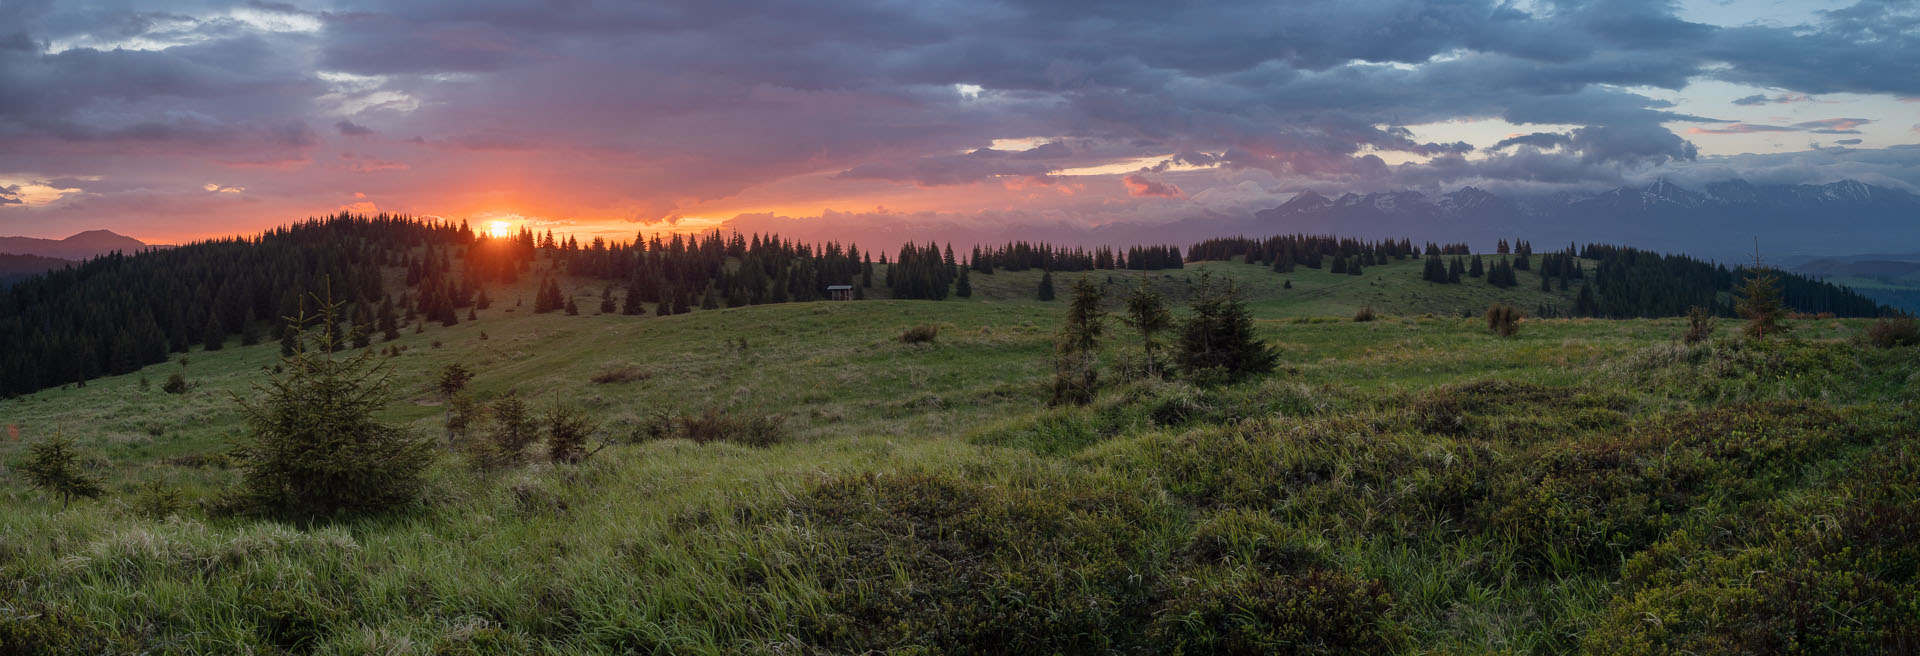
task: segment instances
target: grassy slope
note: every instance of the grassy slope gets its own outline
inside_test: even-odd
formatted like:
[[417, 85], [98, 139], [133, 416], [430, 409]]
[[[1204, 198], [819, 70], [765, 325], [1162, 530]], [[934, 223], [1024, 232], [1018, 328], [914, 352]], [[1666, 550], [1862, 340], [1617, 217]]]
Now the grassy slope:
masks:
[[[131, 640], [187, 651], [231, 651], [277, 643], [344, 653], [383, 644], [403, 653], [473, 645], [608, 652], [661, 647], [687, 652], [772, 649], [841, 604], [817, 579], [819, 563], [841, 562], [857, 541], [830, 538], [810, 515], [785, 515], [823, 481], [845, 473], [927, 471], [1016, 488], [1053, 476], [1130, 491], [1139, 481], [1106, 478], [1127, 466], [972, 444], [966, 439], [1056, 417], [1042, 406], [1049, 340], [1063, 304], [1028, 301], [1037, 272], [976, 276], [974, 300], [790, 304], [657, 317], [527, 315], [506, 291], [481, 320], [401, 338], [390, 419], [435, 432], [441, 418], [430, 389], [434, 371], [459, 361], [481, 372], [473, 387], [484, 397], [509, 391], [582, 403], [616, 436], [655, 411], [690, 412], [706, 406], [786, 415], [795, 440], [764, 450], [670, 440], [617, 446], [577, 469], [538, 465], [488, 478], [467, 474], [450, 460], [435, 473], [433, 503], [408, 517], [309, 530], [187, 514], [169, 521], [142, 517], [129, 506], [140, 482], [160, 481], [206, 501], [235, 478], [233, 471], [178, 458], [217, 452], [241, 427], [236, 407], [277, 358], [274, 344], [191, 355], [192, 392], [174, 397], [156, 389], [170, 365], [147, 370], [154, 389], [140, 390], [138, 373], [0, 403], [0, 423], [16, 423], [30, 439], [62, 428], [98, 455], [111, 497], [61, 511], [10, 473], [0, 475], [0, 580], [18, 582], [0, 595], [0, 617], [66, 617]], [[1412, 262], [1369, 269], [1365, 277], [1296, 272], [1293, 290], [1278, 290], [1280, 276], [1238, 263], [1196, 267], [1247, 282], [1262, 334], [1281, 349], [1282, 380], [1312, 391], [1316, 403], [1375, 417], [1438, 384], [1487, 379], [1610, 390], [1634, 399], [1622, 412], [1632, 420], [1749, 398], [1836, 395], [1867, 400], [1912, 396], [1912, 359], [1871, 366], [1873, 375], [1725, 385], [1723, 399], [1645, 388], [1621, 369], [1681, 331], [1679, 321], [1532, 320], [1515, 340], [1494, 339], [1478, 320], [1451, 317], [1495, 298], [1483, 283], [1441, 287], [1420, 282]], [[1336, 547], [1350, 569], [1391, 582], [1422, 645], [1465, 650], [1558, 649], [1605, 604], [1606, 577], [1574, 577], [1559, 585], [1486, 585], [1445, 573], [1470, 556], [1438, 554], [1465, 546], [1442, 542], [1399, 552], [1357, 538]], [[1142, 489], [1170, 533], [1153, 540], [1178, 542], [1208, 510], [1165, 502], [1165, 493]], [[1862, 329], [1859, 321], [1800, 322], [1800, 339], [1838, 341]], [[632, 383], [591, 385], [593, 373], [625, 364], [643, 367], [652, 377]], [[923, 322], [944, 327], [933, 345], [900, 345], [899, 330]], [[1535, 277], [1522, 272], [1521, 285], [1502, 298], [1527, 310], [1542, 300]], [[1150, 426], [1118, 435], [1106, 453], [1169, 438]], [[1176, 293], [1191, 271], [1114, 273], [1116, 285], [1143, 274]], [[1366, 303], [1391, 316], [1358, 325], [1342, 318]], [[306, 633], [266, 620], [283, 615], [309, 620]], [[17, 459], [24, 446], [0, 442], [0, 463]]]

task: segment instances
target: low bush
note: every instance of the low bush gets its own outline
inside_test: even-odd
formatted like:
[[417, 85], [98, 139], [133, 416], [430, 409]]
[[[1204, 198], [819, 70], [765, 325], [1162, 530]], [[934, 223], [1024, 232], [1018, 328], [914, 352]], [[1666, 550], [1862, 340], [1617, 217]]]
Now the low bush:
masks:
[[1920, 649], [1920, 623], [1913, 622], [1914, 602], [1920, 589], [1920, 463], [1910, 436], [1866, 452], [1842, 469], [1841, 479], [1820, 487], [1815, 494], [1776, 500], [1739, 521], [1709, 530], [1680, 531], [1631, 560], [1623, 569], [1623, 588], [1585, 638], [1586, 651], [1596, 654], [1692, 653], [1778, 653], [1871, 654], [1912, 653]]
[[1690, 345], [1699, 343], [1712, 336], [1716, 329], [1717, 320], [1705, 307], [1697, 306], [1691, 306], [1688, 316], [1688, 328], [1683, 337], [1683, 342]]
[[937, 338], [940, 328], [936, 325], [920, 324], [905, 329], [898, 338], [900, 342], [909, 344], [922, 343], [931, 343]]
[[749, 415], [737, 416], [715, 407], [709, 406], [698, 415], [680, 415], [675, 422], [679, 436], [698, 443], [725, 442], [763, 448], [784, 442], [788, 438], [784, 417], [777, 415]]
[[560, 464], [576, 464], [596, 453], [599, 449], [588, 450], [588, 443], [598, 427], [577, 407], [561, 402], [555, 402], [546, 409], [541, 418], [542, 427], [546, 433], [549, 461]]
[[1546, 454], [1528, 470], [1523, 489], [1494, 517], [1515, 543], [1517, 555], [1542, 575], [1564, 575], [1576, 572], [1607, 573], [1624, 559], [1685, 525], [1697, 508], [1741, 504], [1767, 495], [1779, 485], [1798, 476], [1807, 467], [1860, 438], [1845, 418], [1822, 405], [1804, 402], [1768, 402], [1685, 413], [1635, 425], [1613, 439], [1585, 441]]
[[1352, 320], [1355, 322], [1368, 322], [1376, 320], [1377, 316], [1371, 305], [1365, 306], [1355, 313]]
[[793, 509], [836, 548], [813, 551], [829, 558], [809, 567], [826, 593], [825, 611], [801, 618], [800, 635], [824, 653], [873, 653], [914, 647], [928, 653], [1087, 653], [1140, 651], [1147, 647], [1144, 629], [1152, 623], [1160, 580], [1152, 537], [1169, 519], [1134, 490], [1116, 488], [1117, 481], [1089, 482], [1046, 470], [1025, 475], [1020, 483], [990, 485], [940, 474], [851, 475], [828, 480], [794, 503]]
[[183, 373], [177, 371], [170, 374], [166, 381], [162, 384], [161, 388], [163, 392], [170, 394], [178, 395], [186, 393], [190, 388], [189, 384], [186, 380]]
[[1187, 556], [1197, 565], [1241, 566], [1255, 567], [1275, 574], [1291, 575], [1329, 566], [1328, 547], [1323, 538], [1294, 530], [1262, 511], [1229, 509], [1215, 513], [1195, 529], [1186, 547]]
[[651, 372], [637, 366], [627, 365], [628, 366], [609, 367], [593, 375], [589, 381], [595, 384], [620, 384], [645, 380], [651, 377]]
[[1873, 346], [1879, 348], [1893, 348], [1920, 345], [1920, 321], [1912, 317], [1889, 317], [1876, 320], [1870, 324], [1865, 332], [1866, 341]]
[[1510, 337], [1518, 333], [1520, 321], [1523, 317], [1522, 313], [1512, 306], [1496, 303], [1488, 308], [1486, 314], [1489, 330], [1500, 337]]
[[1212, 571], [1181, 588], [1154, 622], [1152, 643], [1156, 652], [1178, 654], [1261, 655], [1326, 654], [1390, 654], [1409, 645], [1404, 628], [1392, 619], [1393, 599], [1381, 582], [1361, 580], [1345, 573], [1314, 569], [1298, 575], [1280, 575], [1258, 570]]

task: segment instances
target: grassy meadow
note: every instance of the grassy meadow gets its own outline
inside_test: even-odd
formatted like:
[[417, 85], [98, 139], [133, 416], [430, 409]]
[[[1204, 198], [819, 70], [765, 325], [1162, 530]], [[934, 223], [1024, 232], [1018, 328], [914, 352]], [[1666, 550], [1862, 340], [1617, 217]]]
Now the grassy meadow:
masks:
[[[1512, 339], [1493, 336], [1478, 315], [1490, 302], [1571, 307], [1573, 292], [1542, 292], [1528, 271], [1515, 289], [1423, 283], [1418, 260], [1368, 268], [1361, 277], [1210, 262], [1179, 271], [1089, 273], [1116, 298], [1143, 277], [1178, 303], [1201, 273], [1240, 281], [1261, 334], [1281, 355], [1275, 374], [1224, 387], [1128, 377], [1120, 363], [1139, 359], [1135, 335], [1109, 320], [1102, 395], [1086, 407], [1048, 408], [1049, 355], [1075, 273], [1054, 276], [1062, 301], [1033, 301], [1038, 271], [973, 276], [973, 299], [795, 303], [634, 317], [599, 313], [600, 283], [572, 281], [581, 316], [531, 314], [534, 275], [471, 320], [381, 342], [395, 395], [382, 418], [426, 435], [445, 435], [437, 373], [456, 362], [474, 370], [473, 395], [575, 405], [594, 419], [604, 449], [580, 465], [537, 464], [477, 473], [452, 449], [432, 468], [427, 495], [402, 513], [342, 523], [299, 526], [226, 515], [218, 501], [240, 478], [225, 451], [247, 429], [240, 409], [280, 362], [277, 343], [188, 353], [185, 395], [159, 389], [178, 363], [0, 402], [0, 423], [18, 426], [22, 439], [0, 441], [0, 463], [16, 463], [33, 441], [60, 431], [78, 441], [107, 495], [66, 505], [0, 468], [0, 653], [598, 654], [1895, 653], [1920, 649], [1920, 347], [1874, 348], [1860, 340], [1867, 320], [1797, 319], [1788, 338], [1751, 343], [1727, 320], [1709, 341], [1680, 344], [1686, 320], [1528, 319]], [[780, 418], [784, 439], [765, 448], [660, 435], [661, 418], [708, 412]], [[940, 328], [931, 343], [902, 343], [901, 332], [919, 324]], [[1352, 322], [1361, 306], [1380, 312], [1378, 321]]]

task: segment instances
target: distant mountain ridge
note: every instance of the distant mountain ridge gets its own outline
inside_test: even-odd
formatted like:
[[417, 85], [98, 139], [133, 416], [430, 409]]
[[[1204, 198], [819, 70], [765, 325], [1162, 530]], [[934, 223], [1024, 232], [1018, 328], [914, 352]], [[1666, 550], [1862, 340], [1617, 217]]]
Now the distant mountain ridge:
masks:
[[82, 260], [118, 251], [131, 253], [146, 249], [149, 245], [139, 240], [106, 230], [89, 230], [58, 240], [23, 237], [0, 237], [0, 254], [29, 255], [67, 260]]
[[1763, 254], [1850, 254], [1871, 250], [1890, 243], [1920, 243], [1920, 197], [1904, 190], [1848, 180], [1819, 185], [1760, 185], [1737, 179], [1711, 183], [1696, 191], [1661, 178], [1643, 187], [1623, 187], [1592, 193], [1560, 193], [1533, 197], [1505, 196], [1470, 186], [1439, 195], [1410, 191], [1350, 193], [1330, 198], [1308, 190], [1277, 207], [1257, 212], [1255, 224], [1271, 232], [1322, 232], [1368, 236], [1431, 235], [1480, 243], [1500, 238], [1522, 238], [1541, 244], [1568, 242], [1615, 242], [1730, 261], [1751, 255], [1753, 238], [1759, 238]]

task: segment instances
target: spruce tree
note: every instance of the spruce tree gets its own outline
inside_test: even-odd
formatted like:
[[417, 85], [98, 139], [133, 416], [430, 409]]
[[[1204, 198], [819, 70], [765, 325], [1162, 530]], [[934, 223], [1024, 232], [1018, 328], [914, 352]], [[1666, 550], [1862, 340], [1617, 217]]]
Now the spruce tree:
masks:
[[970, 298], [972, 294], [972, 290], [969, 277], [969, 268], [961, 268], [955, 284], [955, 295], [961, 298]]
[[206, 351], [216, 351], [222, 349], [227, 333], [217, 314], [210, 313], [202, 333], [201, 341]]
[[1781, 295], [1777, 284], [1778, 279], [1768, 268], [1756, 267], [1736, 290], [1736, 312], [1748, 321], [1743, 329], [1747, 336], [1759, 341], [1769, 335], [1787, 332], [1790, 328], [1784, 321], [1787, 313], [1781, 300]]
[[1481, 255], [1475, 254], [1472, 259], [1468, 272], [1469, 277], [1478, 278], [1483, 277], [1485, 270]]
[[1256, 337], [1251, 314], [1231, 282], [1216, 281], [1203, 273], [1190, 304], [1190, 316], [1181, 324], [1175, 359], [1184, 374], [1202, 381], [1233, 380], [1273, 371], [1279, 355]]
[[1037, 293], [1038, 300], [1043, 301], [1052, 301], [1055, 297], [1055, 291], [1052, 277], [1050, 271], [1043, 271], [1043, 274], [1039, 281]]
[[1150, 287], [1144, 277], [1125, 299], [1126, 312], [1123, 320], [1140, 335], [1144, 359], [1140, 370], [1147, 376], [1157, 377], [1161, 376], [1161, 368], [1158, 337], [1171, 326], [1171, 316], [1166, 308], [1164, 298]]
[[1097, 348], [1104, 329], [1104, 313], [1099, 306], [1102, 299], [1102, 291], [1082, 276], [1074, 285], [1064, 325], [1056, 341], [1052, 403], [1084, 404], [1091, 401], [1097, 388]]
[[[390, 297], [383, 300], [377, 315], [377, 326], [383, 336], [384, 341], [392, 341], [400, 337], [398, 322], [394, 305]], [[283, 356], [292, 354], [290, 352], [283, 352]]]
[[622, 301], [621, 314], [628, 316], [635, 316], [644, 314], [645, 309], [636, 287], [632, 285], [629, 285]]
[[104, 492], [97, 478], [86, 473], [81, 465], [72, 440], [63, 434], [57, 434], [50, 439], [32, 444], [25, 459], [13, 465], [14, 470], [21, 472], [30, 484], [58, 497], [64, 509], [75, 498], [97, 498]]
[[616, 312], [616, 306], [613, 297], [613, 286], [609, 283], [603, 289], [599, 311], [602, 314], [610, 314]]
[[[299, 348], [282, 362], [282, 373], [267, 383], [260, 401], [242, 403], [250, 430], [233, 449], [243, 473], [237, 499], [244, 508], [263, 515], [301, 521], [322, 520], [395, 511], [416, 499], [425, 485], [425, 471], [433, 459], [432, 441], [378, 420], [374, 415], [390, 401], [391, 390], [385, 362], [371, 351], [337, 360], [332, 347], [346, 337], [337, 331], [339, 303], [324, 302], [314, 349]], [[297, 321], [291, 329], [298, 333], [305, 321]]]

